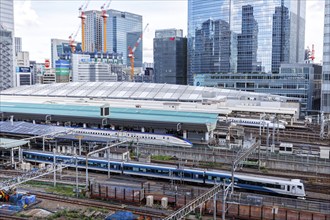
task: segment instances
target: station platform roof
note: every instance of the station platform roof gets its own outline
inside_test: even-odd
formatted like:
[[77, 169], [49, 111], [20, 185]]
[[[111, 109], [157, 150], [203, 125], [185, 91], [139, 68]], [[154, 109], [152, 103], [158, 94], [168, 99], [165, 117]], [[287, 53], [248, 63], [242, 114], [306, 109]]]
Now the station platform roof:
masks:
[[28, 143], [30, 142], [28, 141], [14, 139], [4, 138], [0, 138], [0, 150], [3, 149], [7, 150], [12, 148], [19, 147]]
[[18, 114], [31, 115], [38, 115], [44, 119], [46, 115], [56, 116], [60, 116], [68, 118], [92, 118], [101, 120], [105, 118], [109, 119], [111, 121], [117, 120], [118, 121], [129, 121], [138, 124], [139, 122], [152, 123], [159, 123], [174, 124], [181, 123], [187, 125], [191, 124], [194, 125], [201, 125], [213, 127], [216, 126], [218, 114], [214, 113], [204, 113], [162, 110], [141, 109], [135, 108], [124, 108], [110, 107], [110, 114], [106, 117], [100, 115], [100, 106], [69, 105], [61, 104], [44, 104], [26, 103], [4, 102], [0, 102], [1, 112], [10, 113], [14, 115]]
[[68, 127], [48, 125], [39, 124], [35, 124], [22, 121], [16, 121], [12, 123], [8, 121], [0, 121], [0, 132], [2, 133], [26, 135], [37, 136], [57, 133], [61, 135], [54, 135], [54, 138], [58, 139], [73, 140], [79, 140], [80, 137], [82, 141], [91, 142], [101, 142], [105, 143], [117, 140], [115, 138], [103, 137], [90, 135], [86, 135], [76, 134], [73, 127]]

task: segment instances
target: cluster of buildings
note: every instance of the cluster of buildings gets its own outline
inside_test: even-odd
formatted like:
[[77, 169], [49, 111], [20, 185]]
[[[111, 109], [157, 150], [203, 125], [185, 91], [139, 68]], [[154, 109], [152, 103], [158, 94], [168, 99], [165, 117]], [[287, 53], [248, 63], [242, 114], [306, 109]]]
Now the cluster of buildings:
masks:
[[[257, 0], [239, 1], [219, 0], [215, 1], [190, 0], [188, 4], [188, 31], [187, 36], [183, 36], [183, 31], [179, 29], [156, 30], [153, 45], [154, 64], [143, 63], [143, 41], [136, 48], [134, 55], [134, 62], [135, 70], [134, 81], [213, 87], [254, 92], [267, 93], [301, 99], [301, 114], [306, 115], [322, 111], [330, 114], [330, 0], [325, 0], [324, 43], [323, 66], [306, 60], [305, 53], [305, 35], [306, 1], [284, 1], [280, 0], [266, 1]], [[130, 63], [128, 47], [133, 47], [138, 39], [143, 33], [143, 24], [141, 15], [109, 9], [105, 11], [109, 19], [105, 23], [100, 10], [91, 10], [84, 12], [86, 16], [83, 47], [80, 42], [76, 42], [75, 52], [72, 53], [69, 40], [51, 39], [51, 59], [43, 63], [29, 62], [28, 53], [21, 51], [21, 38], [14, 38], [13, 7], [13, 1], [6, 0], [1, 2], [1, 25], [0, 29], [1, 39], [1, 89], [5, 89], [17, 85], [30, 85], [35, 83], [74, 82], [106, 82], [129, 81]], [[13, 65], [18, 68], [12, 70]]]

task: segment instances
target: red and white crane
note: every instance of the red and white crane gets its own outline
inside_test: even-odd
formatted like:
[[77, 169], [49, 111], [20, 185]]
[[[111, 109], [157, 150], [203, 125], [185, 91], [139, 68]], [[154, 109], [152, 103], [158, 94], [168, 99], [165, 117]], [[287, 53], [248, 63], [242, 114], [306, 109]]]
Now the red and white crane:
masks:
[[78, 33], [81, 27], [81, 26], [80, 24], [75, 34], [73, 32], [69, 37], [69, 45], [71, 48], [71, 52], [74, 53], [77, 45], [76, 46], [75, 40]]
[[129, 52], [128, 56], [130, 59], [131, 68], [130, 77], [131, 81], [135, 80], [134, 79], [134, 53], [136, 49], [139, 45], [142, 39], [142, 37], [147, 28], [149, 24], [147, 24], [143, 30], [140, 36], [136, 42], [133, 48], [129, 46], [128, 48]]

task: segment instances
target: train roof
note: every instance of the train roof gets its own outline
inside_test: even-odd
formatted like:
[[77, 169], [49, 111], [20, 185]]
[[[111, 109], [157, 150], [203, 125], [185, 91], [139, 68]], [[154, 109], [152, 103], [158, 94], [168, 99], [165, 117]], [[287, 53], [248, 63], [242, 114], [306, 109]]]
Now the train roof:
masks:
[[[160, 167], [165, 169], [180, 170], [184, 170], [192, 172], [199, 172], [197, 173], [205, 172], [211, 174], [218, 175], [220, 174], [231, 175], [231, 171], [216, 170], [212, 169], [212, 170], [203, 169], [199, 168], [181, 167], [176, 166], [172, 165], [162, 164], [151, 163], [147, 164], [138, 162], [123, 162], [126, 164], [143, 166], [144, 167]], [[273, 183], [275, 181], [280, 184], [297, 183], [301, 181], [298, 179], [293, 179], [285, 178], [270, 176], [264, 176], [246, 173], [239, 172], [235, 172], [234, 177], [236, 178], [256, 180], [267, 182], [267, 181]], [[29, 150], [24, 152], [29, 152], [41, 155], [46, 155], [51, 156], [54, 154], [50, 152], [31, 151]], [[99, 158], [90, 157], [91, 160], [99, 162], [108, 162], [105, 160], [103, 160]], [[62, 157], [73, 158], [72, 156], [68, 155], [57, 155], [57, 157]], [[113, 163], [115, 162], [120, 163], [123, 161], [117, 160], [113, 160], [112, 158], [111, 162]], [[85, 157], [78, 157], [79, 160], [86, 160]]]
[[[238, 172], [235, 172], [234, 177], [236, 178], [247, 179], [251, 179], [263, 181], [268, 181], [272, 182], [275, 180], [279, 183], [284, 183], [293, 182], [292, 179], [288, 178], [277, 177], [273, 176], [263, 176], [254, 174]], [[214, 170], [208, 170], [205, 172], [213, 174], [216, 174], [220, 171]], [[231, 172], [227, 171], [221, 171], [221, 172], [226, 174], [231, 175]], [[297, 179], [295, 179], [295, 182], [297, 182]]]

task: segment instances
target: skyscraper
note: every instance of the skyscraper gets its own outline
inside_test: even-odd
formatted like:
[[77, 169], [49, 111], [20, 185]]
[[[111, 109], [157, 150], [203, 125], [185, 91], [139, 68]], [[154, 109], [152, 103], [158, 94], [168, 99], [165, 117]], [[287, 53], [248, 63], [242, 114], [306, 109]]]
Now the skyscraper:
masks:
[[13, 70], [13, 52], [14, 50], [13, 45], [13, 41], [12, 32], [4, 29], [0, 25], [0, 91], [14, 86]]
[[[107, 10], [108, 17], [107, 20], [106, 40], [107, 52], [114, 53], [123, 54], [123, 61], [125, 65], [129, 65], [128, 58], [128, 46], [134, 47], [135, 44], [142, 32], [142, 16], [135, 14], [127, 12], [123, 12], [110, 9], [112, 10]], [[85, 34], [85, 47], [87, 52], [102, 52], [104, 44], [103, 37], [103, 30], [104, 28], [103, 19], [101, 16], [101, 11], [91, 10], [93, 11], [86, 11], [85, 13], [87, 17], [86, 19]], [[142, 67], [142, 48], [143, 44], [142, 41], [135, 51], [135, 67]]]
[[0, 3], [0, 26], [4, 27], [2, 28], [8, 31], [14, 32], [14, 13], [13, 4], [14, 6], [13, 0], [1, 0]]
[[[119, 53], [123, 53], [123, 60], [124, 64], [129, 65], [128, 58], [128, 48], [129, 46], [133, 48], [140, 35], [142, 34], [142, 17], [143, 16], [127, 12], [123, 12], [111, 9], [106, 11], [109, 16], [107, 22], [107, 50], [110, 52]], [[143, 45], [143, 39], [136, 49], [134, 55], [135, 59], [134, 60], [134, 66], [138, 67], [142, 67], [143, 49], [142, 51]], [[103, 46], [103, 40], [102, 42], [102, 48]]]
[[13, 69], [14, 61], [14, 33], [14, 21], [13, 4], [13, 0], [1, 0], [0, 3], [0, 90], [6, 89], [14, 86], [14, 67]]
[[324, 28], [324, 33], [323, 60], [323, 67], [322, 80], [321, 101], [322, 102], [321, 106], [321, 110], [325, 112], [326, 113], [330, 113], [330, 0], [325, 0], [325, 7]]
[[281, 63], [293, 63], [303, 61], [304, 55], [305, 15], [305, 9], [306, 5], [304, 0], [298, 1], [291, 1], [275, 0], [271, 1], [257, 0], [189, 0], [188, 5], [188, 83], [193, 84], [193, 74], [221, 72], [272, 72], [277, 73]]
[[156, 30], [155, 34], [154, 43], [154, 74], [156, 83], [160, 83], [177, 84], [186, 85], [187, 83], [187, 39], [183, 38], [183, 34], [182, 30], [172, 29], [166, 29], [164, 30]]
[[86, 17], [85, 23], [86, 21], [85, 28], [85, 51], [89, 52], [100, 51], [102, 50], [102, 34], [101, 30], [102, 26], [102, 22], [101, 11], [93, 10], [89, 11], [85, 12], [87, 19]]
[[15, 56], [17, 56], [18, 52], [21, 52], [22, 50], [22, 38], [18, 37], [15, 37]]

